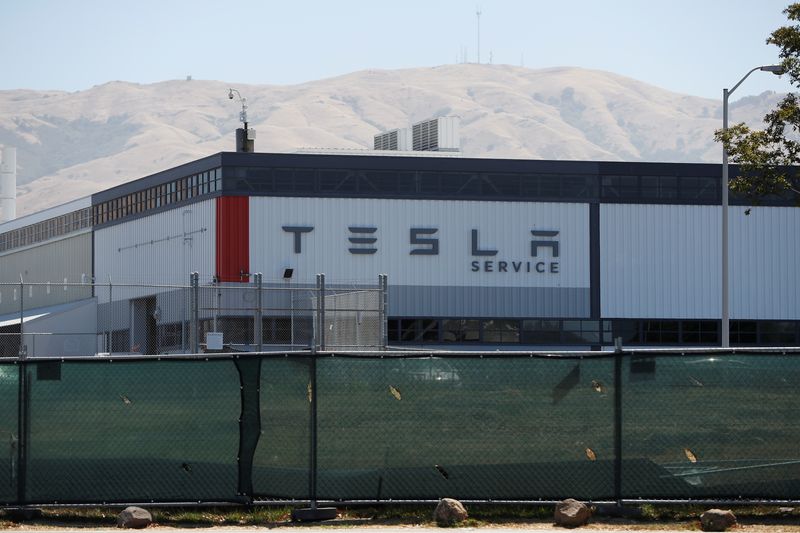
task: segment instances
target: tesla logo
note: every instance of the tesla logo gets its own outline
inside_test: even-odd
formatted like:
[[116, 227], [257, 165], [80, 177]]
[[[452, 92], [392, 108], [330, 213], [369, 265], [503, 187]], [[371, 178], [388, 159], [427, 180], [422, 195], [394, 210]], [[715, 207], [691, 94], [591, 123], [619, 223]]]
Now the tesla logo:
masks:
[[[483, 259], [470, 262], [470, 269], [474, 272], [516, 272], [539, 273], [559, 273], [560, 246], [558, 230], [530, 230], [530, 257], [536, 260], [522, 260], [494, 259], [500, 254], [500, 250], [481, 240], [479, 229], [472, 229], [469, 234], [470, 254]], [[438, 256], [440, 252], [439, 228], [430, 227], [409, 228], [409, 255], [418, 256]], [[354, 255], [375, 255], [378, 251], [378, 228], [374, 226], [348, 226], [348, 252]], [[303, 251], [303, 236], [314, 231], [314, 226], [288, 226], [282, 226], [283, 231], [292, 235], [293, 252], [300, 255]]]

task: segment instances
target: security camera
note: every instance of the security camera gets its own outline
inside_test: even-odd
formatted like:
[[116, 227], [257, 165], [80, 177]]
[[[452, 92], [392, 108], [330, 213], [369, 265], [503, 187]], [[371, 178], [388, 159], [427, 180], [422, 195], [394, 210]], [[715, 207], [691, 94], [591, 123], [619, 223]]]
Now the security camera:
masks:
[[228, 95], [229, 99], [231, 99], [231, 101], [234, 97], [232, 90], [229, 90], [229, 94]]

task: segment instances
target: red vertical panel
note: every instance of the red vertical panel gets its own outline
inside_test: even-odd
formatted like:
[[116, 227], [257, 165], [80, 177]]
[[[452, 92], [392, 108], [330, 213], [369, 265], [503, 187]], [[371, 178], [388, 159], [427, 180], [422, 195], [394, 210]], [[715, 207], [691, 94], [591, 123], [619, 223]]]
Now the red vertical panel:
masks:
[[217, 279], [222, 282], [249, 282], [249, 197], [244, 196], [226, 197], [217, 197], [216, 206], [216, 263]]

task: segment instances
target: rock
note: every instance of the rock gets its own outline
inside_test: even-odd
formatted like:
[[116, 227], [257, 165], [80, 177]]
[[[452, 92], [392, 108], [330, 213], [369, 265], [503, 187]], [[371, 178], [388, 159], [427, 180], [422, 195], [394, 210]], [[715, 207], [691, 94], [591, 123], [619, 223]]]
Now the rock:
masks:
[[437, 505], [433, 517], [437, 524], [441, 527], [451, 526], [464, 521], [468, 518], [468, 513], [462, 504], [457, 500], [449, 498], [442, 498]]
[[569, 528], [579, 527], [585, 525], [589, 520], [591, 516], [591, 512], [590, 508], [581, 502], [571, 498], [562, 501], [556, 504], [554, 515], [556, 525]]
[[704, 512], [700, 517], [702, 531], [713, 531], [717, 532], [724, 531], [728, 528], [737, 524], [737, 519], [731, 510], [711, 509]]
[[117, 526], [120, 528], [125, 528], [140, 529], [145, 528], [152, 523], [152, 515], [146, 510], [139, 507], [132, 506], [124, 509], [117, 517]]

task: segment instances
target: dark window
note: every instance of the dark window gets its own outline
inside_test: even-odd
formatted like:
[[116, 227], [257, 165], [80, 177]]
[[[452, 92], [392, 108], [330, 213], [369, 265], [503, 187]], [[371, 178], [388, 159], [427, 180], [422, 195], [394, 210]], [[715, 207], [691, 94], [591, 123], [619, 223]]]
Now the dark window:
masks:
[[127, 352], [131, 351], [130, 338], [129, 330], [125, 329], [126, 330], [117, 330], [111, 332], [111, 341], [110, 352]]
[[730, 342], [734, 345], [740, 345], [757, 344], [758, 339], [757, 332], [757, 322], [753, 321], [735, 320], [730, 321]]
[[602, 197], [608, 199], [632, 199], [639, 196], [638, 176], [602, 176]]
[[[596, 345], [602, 342], [608, 343], [611, 342], [610, 321], [584, 320], [564, 320], [562, 324], [562, 342], [569, 344], [592, 344]], [[601, 332], [601, 327], [607, 328]]]
[[291, 170], [276, 169], [274, 172], [274, 190], [277, 192], [294, 192], [294, 188], [293, 171]]
[[535, 175], [520, 175], [521, 193], [521, 197], [530, 199], [540, 197], [539, 189], [540, 181], [539, 176]]
[[680, 198], [684, 200], [712, 202], [720, 200], [719, 188], [720, 182], [719, 178], [703, 177], [680, 177]]
[[172, 323], [170, 324], [160, 324], [157, 329], [158, 341], [158, 348], [159, 352], [171, 349], [181, 348], [183, 345], [183, 327], [182, 323]]
[[418, 323], [417, 340], [424, 342], [439, 342], [439, 321], [432, 319], [419, 319]]
[[640, 324], [638, 320], [614, 320], [612, 323], [613, 339], [621, 338], [623, 345], [632, 344], [641, 344], [642, 340], [640, 328]]
[[483, 177], [482, 190], [482, 195], [493, 196], [498, 196], [518, 198], [520, 193], [520, 176], [511, 174], [507, 175], [495, 174], [490, 174]]
[[415, 176], [413, 172], [375, 171], [365, 171], [360, 173], [359, 191], [367, 195], [373, 192], [387, 194], [411, 194], [415, 192]]
[[315, 182], [316, 172], [313, 170], [295, 170], [294, 175], [294, 191], [302, 193], [309, 194], [315, 192]]
[[687, 321], [682, 321], [682, 343], [687, 344], [715, 344], [719, 343], [719, 325], [717, 321]]
[[678, 181], [677, 177], [671, 176], [641, 176], [641, 196], [645, 199], [650, 199], [669, 200], [678, 198]]
[[263, 179], [271, 179], [272, 170], [271, 168], [255, 167], [246, 167], [244, 173], [244, 177], [248, 178]]
[[401, 319], [400, 322], [400, 329], [399, 340], [402, 342], [412, 342], [416, 340], [417, 333], [416, 332], [416, 319]]
[[389, 342], [400, 342], [400, 321], [396, 319], [388, 319], [387, 322], [387, 337]]
[[539, 178], [539, 196], [546, 198], [556, 198], [561, 196], [561, 176], [549, 175], [541, 175]]
[[430, 195], [439, 195], [441, 190], [439, 180], [440, 176], [436, 173], [431, 173], [423, 172], [419, 174], [419, 188], [420, 192]]
[[270, 343], [289, 344], [292, 339], [292, 321], [290, 317], [271, 317], [262, 319], [262, 339], [263, 343]]
[[596, 179], [592, 176], [563, 176], [561, 179], [561, 196], [566, 197], [591, 198], [595, 198], [597, 195]]
[[783, 346], [792, 346], [796, 345], [796, 330], [794, 322], [786, 321], [764, 321], [759, 323], [760, 337], [760, 344], [764, 345]]
[[425, 342], [439, 342], [439, 321], [435, 319], [402, 319], [398, 321], [391, 319], [389, 326], [389, 340], [395, 340], [401, 342], [412, 342], [416, 343]]
[[442, 321], [442, 342], [448, 342], [461, 343], [476, 342], [480, 341], [479, 320], [457, 319], [446, 319]]
[[471, 196], [476, 197], [481, 195], [482, 189], [482, 180], [478, 174], [462, 174], [448, 173], [441, 176], [441, 194], [447, 196]]
[[483, 322], [483, 342], [490, 343], [518, 343], [520, 338], [519, 329], [520, 325], [518, 320], [495, 320], [487, 320]]
[[341, 193], [346, 192], [351, 193], [357, 191], [357, 182], [355, 174], [344, 170], [319, 170], [319, 189], [320, 193], [331, 192]]
[[223, 332], [223, 342], [226, 344], [243, 344], [250, 345], [253, 341], [253, 319], [250, 317], [224, 317], [218, 319], [218, 331]]
[[668, 320], [663, 321], [657, 320], [644, 320], [642, 326], [642, 331], [644, 343], [651, 344], [677, 344], [679, 341], [679, 322]]
[[558, 320], [522, 320], [522, 334], [521, 339], [524, 344], [561, 344], [561, 322]]

